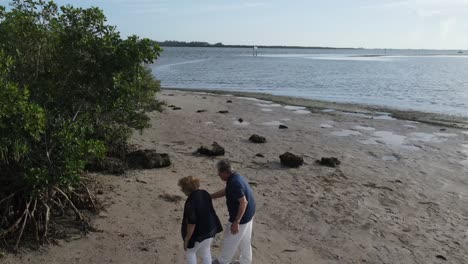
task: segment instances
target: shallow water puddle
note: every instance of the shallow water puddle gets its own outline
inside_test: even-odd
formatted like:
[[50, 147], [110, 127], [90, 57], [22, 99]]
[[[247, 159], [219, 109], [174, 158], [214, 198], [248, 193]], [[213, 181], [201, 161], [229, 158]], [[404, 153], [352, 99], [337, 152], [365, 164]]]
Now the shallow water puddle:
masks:
[[288, 105], [284, 106], [285, 109], [292, 110], [306, 110], [306, 107], [300, 106], [295, 106]]
[[234, 125], [241, 126], [247, 126], [251, 123], [247, 122], [244, 122], [246, 121], [242, 122], [237, 121], [233, 122]]
[[436, 136], [438, 135], [421, 132], [416, 132], [414, 133], [409, 134], [408, 140], [424, 142], [437, 143], [439, 143], [447, 141], [447, 138], [441, 137]]
[[388, 115], [382, 115], [378, 116], [372, 118], [374, 119], [381, 120], [395, 120], [397, 119], [393, 117]]
[[235, 97], [238, 99], [247, 100], [256, 102], [269, 104], [273, 102], [269, 101], [268, 101], [255, 98], [245, 97]]
[[360, 132], [352, 130], [344, 130], [340, 131], [337, 131], [330, 133], [335, 136], [345, 137], [354, 135], [358, 136], [356, 135], [363, 135]]
[[454, 133], [434, 133], [434, 135], [441, 137], [457, 137], [458, 135]]
[[377, 131], [373, 134], [377, 137], [376, 141], [379, 142], [383, 143], [387, 145], [396, 146], [394, 147], [399, 147], [403, 146], [406, 138], [405, 136], [402, 136], [389, 131]]
[[281, 107], [281, 105], [279, 104], [270, 104], [262, 103], [258, 103], [257, 106], [264, 107]]
[[293, 113], [298, 114], [310, 114], [311, 112], [312, 111], [304, 110], [294, 110]]
[[375, 128], [374, 127], [360, 126], [354, 126], [356, 127], [352, 127], [357, 130], [370, 131], [375, 131]]

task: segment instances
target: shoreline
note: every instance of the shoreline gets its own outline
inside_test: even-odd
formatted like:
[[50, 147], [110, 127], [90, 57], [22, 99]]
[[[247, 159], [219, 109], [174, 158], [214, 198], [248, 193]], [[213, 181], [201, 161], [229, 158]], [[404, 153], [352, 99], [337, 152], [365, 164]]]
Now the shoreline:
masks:
[[[449, 127], [464, 129], [468, 129], [468, 117], [436, 113], [425, 112], [407, 109], [409, 110], [396, 109], [390, 107], [352, 103], [345, 103], [325, 101], [321, 100], [288, 96], [274, 95], [265, 93], [253, 92], [243, 92], [228, 90], [200, 89], [166, 87], [162, 87], [160, 91], [169, 90], [202, 93], [207, 93], [221, 95], [231, 95], [241, 97], [248, 97], [275, 102], [276, 103], [288, 105], [301, 106], [308, 108], [313, 113], [323, 112], [323, 110], [332, 109], [336, 112], [351, 113], [369, 115], [378, 115], [384, 113], [392, 117], [403, 120], [414, 121], [438, 126]], [[331, 110], [328, 114], [333, 113]]]

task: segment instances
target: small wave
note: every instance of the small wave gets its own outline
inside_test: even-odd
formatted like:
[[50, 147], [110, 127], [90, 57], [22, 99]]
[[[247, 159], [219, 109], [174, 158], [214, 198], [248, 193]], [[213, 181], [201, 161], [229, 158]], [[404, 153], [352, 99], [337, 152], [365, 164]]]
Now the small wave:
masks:
[[202, 59], [192, 60], [175, 63], [168, 64], [162, 65], [160, 65], [153, 68], [156, 70], [166, 70], [173, 66], [177, 66], [181, 65], [197, 63], [202, 62], [209, 60], [208, 58], [206, 59]]

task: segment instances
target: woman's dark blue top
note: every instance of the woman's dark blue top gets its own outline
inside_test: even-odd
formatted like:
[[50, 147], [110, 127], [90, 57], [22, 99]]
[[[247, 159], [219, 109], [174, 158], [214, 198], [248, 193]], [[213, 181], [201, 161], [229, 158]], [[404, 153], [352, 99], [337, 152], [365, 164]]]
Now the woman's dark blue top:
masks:
[[188, 243], [188, 248], [193, 248], [195, 243], [196, 242], [200, 242], [208, 238], [211, 238], [223, 230], [219, 219], [215, 212], [210, 194], [204, 190], [194, 190], [188, 197], [185, 203], [181, 231], [183, 240], [187, 233], [187, 224], [196, 224], [195, 229], [193, 234]]

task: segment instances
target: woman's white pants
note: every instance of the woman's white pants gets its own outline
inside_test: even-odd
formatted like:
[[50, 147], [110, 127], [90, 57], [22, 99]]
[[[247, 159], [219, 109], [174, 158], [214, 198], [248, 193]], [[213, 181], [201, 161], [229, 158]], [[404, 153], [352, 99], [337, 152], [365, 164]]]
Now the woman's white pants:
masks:
[[192, 248], [188, 248], [186, 252], [186, 256], [187, 264], [197, 264], [197, 256], [202, 258], [202, 264], [210, 264], [212, 263], [211, 254], [211, 246], [213, 239], [214, 238], [210, 238], [204, 240], [200, 242], [195, 242], [194, 247]]

